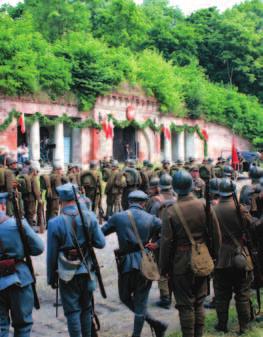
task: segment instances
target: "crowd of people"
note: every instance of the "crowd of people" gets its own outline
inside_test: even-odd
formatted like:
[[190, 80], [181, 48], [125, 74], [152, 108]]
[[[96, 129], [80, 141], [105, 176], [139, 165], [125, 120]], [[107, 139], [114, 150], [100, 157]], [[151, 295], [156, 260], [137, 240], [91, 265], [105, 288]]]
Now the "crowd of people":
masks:
[[[183, 337], [203, 337], [205, 317], [204, 302], [209, 290], [212, 277], [215, 296], [214, 303], [218, 321], [214, 328], [219, 332], [228, 332], [228, 313], [231, 298], [234, 292], [240, 334], [245, 333], [254, 317], [251, 299], [251, 288], [258, 289], [263, 279], [260, 272], [263, 267], [263, 168], [252, 164], [249, 170], [250, 182], [242, 187], [237, 201], [236, 181], [237, 175], [227, 160], [220, 157], [215, 165], [210, 157], [199, 164], [193, 157], [186, 162], [178, 160], [175, 164], [163, 159], [161, 166], [145, 160], [142, 164], [128, 158], [123, 167], [115, 160], [90, 161], [89, 169], [81, 169], [80, 165], [70, 163], [65, 174], [62, 166], [54, 165], [51, 174], [39, 175], [39, 168], [26, 161], [19, 170], [16, 158], [0, 151], [0, 337], [8, 336], [11, 315], [15, 336], [27, 337], [31, 334], [34, 299], [32, 288], [34, 277], [30, 272], [24, 259], [25, 253], [16, 224], [17, 220], [13, 200], [17, 202], [19, 213], [27, 240], [29, 255], [40, 255], [45, 248], [35, 229], [42, 231], [47, 227], [47, 282], [53, 288], [59, 288], [70, 337], [88, 337], [95, 336], [93, 320], [93, 294], [98, 276], [92, 251], [93, 247], [102, 249], [106, 243], [105, 237], [113, 233], [117, 233], [119, 248], [115, 253], [118, 269], [118, 283], [120, 300], [134, 313], [134, 325], [132, 337], [140, 337], [146, 320], [156, 337], [164, 337], [168, 325], [151, 315], [146, 308], [152, 280], [142, 272], [144, 257], [152, 254], [158, 264], [160, 298], [157, 304], [162, 311], [171, 307], [173, 295], [178, 310]], [[104, 193], [106, 197], [106, 208], [104, 213]]]

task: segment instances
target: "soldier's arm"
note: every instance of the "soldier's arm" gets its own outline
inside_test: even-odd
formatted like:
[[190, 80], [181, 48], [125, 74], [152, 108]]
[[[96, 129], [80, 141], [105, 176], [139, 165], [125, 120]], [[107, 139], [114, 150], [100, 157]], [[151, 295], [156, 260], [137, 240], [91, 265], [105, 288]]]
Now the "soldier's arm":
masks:
[[44, 250], [44, 244], [42, 240], [39, 236], [39, 235], [35, 233], [35, 232], [28, 223], [25, 219], [22, 221], [25, 233], [27, 238], [27, 242], [29, 247], [30, 255], [35, 256], [42, 254]]
[[37, 201], [41, 201], [41, 196], [40, 187], [36, 177], [33, 177], [32, 182], [32, 190], [35, 197]]
[[6, 187], [7, 191], [11, 196], [11, 194], [13, 190], [13, 186], [15, 179], [14, 175], [10, 170], [6, 170], [5, 173]]
[[93, 247], [100, 249], [104, 248], [106, 244], [105, 236], [104, 235], [98, 223], [96, 216], [93, 214], [91, 214], [91, 218], [92, 236], [92, 243]]
[[115, 218], [115, 216], [112, 216], [106, 224], [101, 227], [101, 229], [104, 235], [106, 236], [111, 234], [115, 232], [116, 230], [114, 222]]
[[57, 224], [53, 221], [56, 219], [50, 219], [48, 223], [47, 247], [47, 283], [52, 286], [56, 283], [56, 277], [57, 265], [59, 250], [59, 244], [55, 229]]
[[163, 211], [162, 216], [162, 222], [161, 237], [160, 246], [159, 263], [159, 267], [161, 275], [165, 275], [169, 272], [171, 263], [170, 259], [173, 247], [173, 233], [171, 220], [169, 216], [169, 208], [167, 208]]

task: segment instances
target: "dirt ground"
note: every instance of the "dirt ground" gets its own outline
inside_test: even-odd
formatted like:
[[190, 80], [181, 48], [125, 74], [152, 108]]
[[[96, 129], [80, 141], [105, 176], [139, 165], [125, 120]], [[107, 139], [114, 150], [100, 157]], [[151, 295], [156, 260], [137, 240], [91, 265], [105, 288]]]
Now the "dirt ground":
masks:
[[[97, 250], [97, 255], [99, 262], [102, 267], [101, 270], [108, 298], [104, 300], [97, 289], [95, 293], [96, 308], [101, 324], [101, 328], [100, 337], [130, 337], [132, 333], [133, 321], [133, 315], [119, 300], [117, 284], [117, 275], [116, 264], [114, 258], [113, 250], [117, 247], [117, 239], [114, 233], [106, 238], [107, 242], [106, 247], [102, 250]], [[37, 275], [37, 287], [41, 303], [41, 309], [34, 312], [34, 323], [32, 337], [64, 337], [68, 336], [66, 322], [63, 313], [62, 307], [59, 308], [59, 317], [55, 318], [55, 309], [54, 305], [55, 299], [55, 291], [46, 285], [46, 256], [44, 252], [41, 256], [33, 258], [35, 270]], [[169, 324], [167, 332], [167, 336], [179, 328], [178, 312], [174, 307], [174, 303], [170, 310], [158, 308], [155, 303], [159, 298], [159, 290], [156, 282], [154, 282], [150, 293], [148, 306], [149, 310], [155, 317], [164, 321]], [[151, 332], [146, 322], [144, 327], [142, 337], [147, 337], [151, 336]], [[238, 192], [243, 185], [248, 183], [247, 179], [238, 181]], [[46, 233], [41, 235], [42, 239], [46, 242]]]
[[[101, 270], [108, 298], [104, 300], [97, 289], [95, 293], [96, 309], [99, 316], [101, 324], [101, 330], [100, 337], [130, 337], [132, 333], [133, 321], [133, 315], [119, 300], [117, 284], [117, 274], [113, 251], [117, 245], [117, 238], [114, 234], [106, 238], [107, 244], [103, 250], [96, 251], [99, 262], [102, 267]], [[46, 257], [43, 253], [41, 256], [34, 258], [34, 265], [37, 276], [37, 287], [41, 303], [41, 309], [34, 312], [34, 323], [32, 337], [64, 337], [68, 336], [66, 322], [63, 313], [62, 307], [59, 307], [59, 317], [55, 318], [55, 308], [53, 305], [55, 301], [55, 291], [46, 285]], [[170, 325], [167, 331], [171, 332], [179, 328], [178, 314], [173, 305], [170, 310], [158, 308], [155, 303], [159, 298], [159, 293], [157, 283], [153, 283], [149, 299], [149, 311], [157, 317]], [[145, 337], [151, 336], [150, 328], [145, 324], [142, 336]], [[46, 234], [42, 234], [41, 237], [46, 243]]]

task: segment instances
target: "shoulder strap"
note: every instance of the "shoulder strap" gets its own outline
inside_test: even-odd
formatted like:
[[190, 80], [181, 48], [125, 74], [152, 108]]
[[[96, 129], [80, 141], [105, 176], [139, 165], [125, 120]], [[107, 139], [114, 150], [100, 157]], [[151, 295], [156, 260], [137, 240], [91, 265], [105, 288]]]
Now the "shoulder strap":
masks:
[[[226, 232], [227, 234], [238, 249], [239, 247], [240, 249], [241, 245], [231, 232], [223, 222], [224, 221], [220, 222], [220, 224]], [[221, 211], [218, 207], [218, 211], [220, 215]]]
[[132, 226], [132, 228], [133, 230], [139, 245], [141, 251], [144, 251], [144, 247], [138, 231], [134, 217], [132, 214], [133, 213], [129, 210], [128, 209], [127, 213]]
[[175, 205], [174, 203], [174, 208], [177, 215], [189, 239], [191, 243], [191, 245], [195, 245], [195, 241], [190, 230], [186, 221], [184, 217], [178, 204], [177, 202]]

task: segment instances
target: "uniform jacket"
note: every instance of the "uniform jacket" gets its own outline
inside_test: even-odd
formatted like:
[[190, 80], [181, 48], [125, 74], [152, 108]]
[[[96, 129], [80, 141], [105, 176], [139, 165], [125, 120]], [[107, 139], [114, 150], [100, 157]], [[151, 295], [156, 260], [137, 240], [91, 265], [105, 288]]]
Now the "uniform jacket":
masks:
[[[162, 226], [159, 265], [162, 276], [166, 274], [172, 270], [174, 275], [184, 274], [190, 271], [190, 249], [186, 249], [185, 251], [177, 250], [177, 246], [190, 246], [190, 242], [181, 223], [176, 214], [173, 205], [167, 206], [162, 213]], [[207, 238], [206, 229], [206, 223], [205, 204], [203, 199], [198, 199], [191, 193], [186, 196], [179, 196], [177, 201], [182, 213], [195, 241], [200, 242], [205, 242]], [[221, 241], [221, 236], [218, 222], [214, 214], [212, 212], [214, 250], [218, 251]]]
[[[14, 218], [9, 218], [0, 225], [0, 259], [7, 258], [15, 258], [20, 260], [24, 259], [24, 251], [23, 246], [17, 226]], [[0, 291], [14, 284], [24, 287], [32, 283], [33, 281], [31, 274], [27, 265], [23, 262], [16, 264], [17, 272], [11, 275], [0, 277]], [[35, 256], [40, 255], [44, 250], [44, 244], [40, 238], [33, 230], [29, 225], [26, 220], [23, 220], [23, 224], [24, 228], [28, 241], [30, 251], [30, 255]], [[4, 214], [3, 212], [0, 212], [0, 218], [2, 218]]]
[[66, 176], [65, 175], [61, 175], [56, 173], [51, 173], [50, 178], [50, 182], [52, 193], [52, 199], [59, 199], [59, 197], [57, 193], [56, 188], [57, 187], [67, 182], [68, 181]]
[[[55, 283], [59, 252], [68, 250], [74, 248], [72, 226], [67, 224], [63, 216], [61, 215], [56, 217], [49, 220], [48, 225], [47, 257], [47, 280], [49, 285], [53, 285]], [[86, 224], [89, 228], [90, 234], [92, 238], [92, 245], [96, 248], [103, 248], [105, 245], [105, 239], [103, 234], [98, 224], [95, 214], [91, 212], [86, 209], [84, 210], [85, 205], [81, 205], [84, 217], [87, 222]], [[61, 211], [64, 215], [69, 216], [76, 215], [75, 221], [77, 238], [80, 246], [84, 247], [86, 241], [84, 232], [78, 212], [76, 205], [71, 205], [63, 208]], [[76, 272], [76, 274], [87, 274], [87, 269], [82, 263], [79, 268]], [[90, 264], [89, 256], [86, 256], [89, 264]], [[87, 221], [89, 217], [90, 221]]]
[[[125, 252], [131, 250], [137, 246], [137, 241], [130, 222], [128, 215], [126, 211], [114, 214], [109, 220], [102, 228], [103, 232], [106, 236], [115, 232], [116, 232], [118, 238], [119, 246], [120, 250]], [[161, 229], [161, 220], [154, 216], [147, 213], [141, 206], [137, 204], [133, 204], [129, 209], [132, 213], [134, 217], [139, 233], [143, 243], [144, 244], [148, 243], [151, 238], [155, 235], [159, 233]], [[125, 255], [122, 260], [122, 273], [130, 272], [134, 269], [139, 270], [141, 261], [141, 254], [139, 251]]]
[[193, 179], [194, 189], [193, 187], [193, 192], [196, 196], [198, 198], [204, 198], [205, 192], [205, 182], [199, 177], [195, 178], [197, 179]]
[[152, 214], [158, 216], [160, 216], [160, 208], [170, 201], [174, 201], [175, 202], [177, 198], [175, 192], [171, 191], [161, 191], [160, 194], [151, 197], [147, 206], [147, 211]]
[[[222, 245], [219, 251], [217, 265], [216, 263], [216, 268], [220, 269], [223, 268], [227, 268], [232, 267], [232, 261], [235, 255], [236, 255], [237, 247], [233, 242], [233, 241], [226, 232], [225, 227], [227, 228], [229, 232], [233, 235], [240, 244], [243, 245], [242, 238], [242, 231], [240, 221], [239, 221], [234, 201], [231, 196], [230, 198], [224, 198], [220, 199], [219, 203], [214, 208], [216, 214], [218, 219], [221, 230], [222, 236]], [[244, 220], [247, 226], [248, 224], [248, 218], [244, 216]]]

